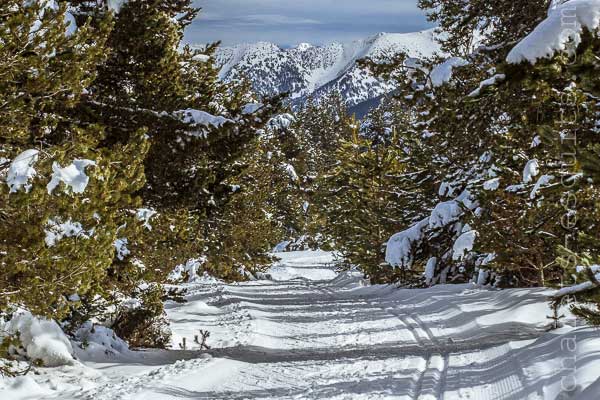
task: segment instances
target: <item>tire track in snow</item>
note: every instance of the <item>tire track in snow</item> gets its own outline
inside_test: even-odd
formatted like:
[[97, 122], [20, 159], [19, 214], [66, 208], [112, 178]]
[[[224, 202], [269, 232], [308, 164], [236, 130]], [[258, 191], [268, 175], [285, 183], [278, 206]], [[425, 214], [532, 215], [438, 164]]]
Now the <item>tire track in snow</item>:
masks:
[[[362, 300], [375, 307], [400, 320], [414, 338], [418, 347], [434, 349], [436, 352], [429, 352], [423, 357], [425, 361], [425, 365], [415, 382], [413, 393], [414, 400], [434, 400], [441, 399], [444, 391], [449, 359], [449, 351], [444, 352], [440, 343], [431, 330], [422, 320], [418, 315], [413, 312], [406, 314], [394, 311], [391, 307], [386, 307], [375, 305], [367, 298], [362, 298]], [[334, 300], [340, 299], [335, 291], [328, 287], [317, 287], [317, 290], [327, 294]]]
[[447, 373], [450, 350], [444, 348], [428, 326], [424, 323], [418, 315], [413, 312], [406, 314], [402, 314], [387, 307], [382, 307], [383, 310], [401, 320], [415, 338], [417, 344], [421, 347], [430, 349], [430, 352], [424, 356], [426, 361], [423, 369], [416, 381], [412, 399], [419, 400], [436, 400], [441, 399], [445, 390], [445, 378]]
[[[362, 297], [361, 300], [366, 302], [372, 306], [380, 309], [392, 316], [400, 320], [413, 337], [418, 347], [421, 347], [429, 350], [423, 356], [425, 361], [425, 365], [415, 383], [413, 394], [414, 400], [433, 400], [441, 399], [445, 390], [446, 381], [449, 364], [449, 359], [452, 349], [444, 349], [444, 347], [427, 324], [414, 312], [414, 306], [410, 312], [405, 314], [400, 311], [395, 311], [392, 307], [388, 307], [376, 305], [367, 297]], [[337, 293], [327, 287], [322, 287], [321, 290], [328, 293], [333, 298], [338, 298]]]

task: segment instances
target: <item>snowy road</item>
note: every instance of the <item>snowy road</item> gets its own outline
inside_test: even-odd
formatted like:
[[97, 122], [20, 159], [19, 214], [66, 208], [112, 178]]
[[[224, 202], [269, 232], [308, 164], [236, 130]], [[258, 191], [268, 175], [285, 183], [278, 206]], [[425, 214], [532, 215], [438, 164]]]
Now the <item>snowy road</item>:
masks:
[[[600, 343], [598, 332], [587, 329], [566, 329], [552, 333], [543, 332], [548, 312], [546, 302], [547, 290], [487, 290], [470, 285], [441, 286], [428, 290], [399, 290], [393, 287], [364, 285], [358, 273], [335, 274], [328, 253], [290, 253], [271, 272], [275, 281], [258, 281], [235, 285], [216, 284], [210, 285], [190, 284], [188, 303], [167, 305], [174, 332], [175, 347], [186, 337], [189, 348], [185, 351], [151, 352], [132, 360], [86, 364], [101, 374], [89, 378], [75, 390], [48, 398], [75, 399], [388, 399], [434, 400], [439, 399], [556, 399], [568, 387], [565, 380], [573, 378], [577, 384], [574, 394], [580, 392], [600, 376]], [[213, 349], [200, 353], [193, 339], [200, 329], [208, 329], [211, 333], [208, 343]], [[581, 360], [574, 361], [575, 368], [565, 368], [564, 360], [581, 352]], [[562, 345], [566, 338], [573, 338], [578, 345], [575, 351]], [[562, 398], [596, 399], [588, 393]]]

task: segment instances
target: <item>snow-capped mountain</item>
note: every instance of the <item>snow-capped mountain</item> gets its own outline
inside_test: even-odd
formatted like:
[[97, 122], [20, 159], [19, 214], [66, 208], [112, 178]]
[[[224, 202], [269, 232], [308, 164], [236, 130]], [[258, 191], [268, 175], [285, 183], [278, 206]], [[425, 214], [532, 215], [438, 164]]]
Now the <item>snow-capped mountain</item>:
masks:
[[401, 52], [405, 52], [411, 57], [426, 57], [441, 52], [434, 29], [420, 32], [402, 34], [382, 33], [366, 39], [344, 44], [335, 42], [324, 46], [315, 46], [303, 43], [293, 48], [285, 49], [271, 43], [262, 42], [220, 48], [216, 54], [217, 63], [221, 68], [220, 75], [222, 79], [229, 81], [246, 77], [251, 81], [256, 91], [262, 95], [273, 95], [286, 92], [297, 105], [309, 96], [313, 95], [317, 97], [336, 89], [340, 91], [351, 107], [379, 97], [393, 90], [393, 86], [388, 82], [375, 78], [372, 74], [356, 65], [358, 60], [369, 57], [377, 61], [384, 61]]

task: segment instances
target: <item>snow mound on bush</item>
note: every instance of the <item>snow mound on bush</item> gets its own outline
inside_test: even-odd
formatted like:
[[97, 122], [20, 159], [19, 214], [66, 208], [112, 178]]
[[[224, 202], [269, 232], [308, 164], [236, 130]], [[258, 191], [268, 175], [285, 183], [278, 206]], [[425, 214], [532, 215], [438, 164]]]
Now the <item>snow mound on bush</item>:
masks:
[[532, 179], [538, 175], [539, 175], [540, 171], [539, 163], [537, 159], [532, 159], [534, 160], [529, 160], [524, 168], [523, 173], [523, 182], [526, 183], [530, 183], [534, 180]]
[[75, 222], [70, 219], [65, 222], [61, 222], [60, 218], [56, 217], [55, 219], [49, 219], [45, 227], [45, 242], [48, 247], [53, 247], [60, 241], [65, 238], [77, 237], [83, 239], [89, 239], [92, 232], [87, 232], [79, 222]]
[[104, 326], [94, 324], [88, 321], [81, 326], [75, 333], [75, 340], [79, 342], [81, 350], [77, 349], [78, 356], [83, 359], [90, 359], [105, 358], [106, 355], [117, 354], [126, 354], [130, 352], [128, 344], [123, 340], [117, 336], [113, 330]]
[[386, 247], [386, 262], [395, 267], [411, 267], [414, 259], [413, 249], [418, 243], [422, 241], [426, 229], [429, 225], [429, 218], [425, 218], [425, 219], [407, 229], [392, 236], [389, 240]]
[[451, 57], [440, 64], [434, 67], [430, 74], [431, 84], [435, 87], [440, 87], [452, 80], [453, 72], [455, 68], [463, 67], [470, 64], [468, 61], [460, 57]]
[[36, 317], [27, 311], [19, 311], [1, 328], [9, 335], [18, 335], [22, 345], [25, 350], [25, 354], [20, 354], [32, 360], [41, 360], [44, 366], [50, 367], [54, 367], [66, 365], [73, 365], [74, 361], [72, 345], [69, 340], [60, 327], [55, 321]]

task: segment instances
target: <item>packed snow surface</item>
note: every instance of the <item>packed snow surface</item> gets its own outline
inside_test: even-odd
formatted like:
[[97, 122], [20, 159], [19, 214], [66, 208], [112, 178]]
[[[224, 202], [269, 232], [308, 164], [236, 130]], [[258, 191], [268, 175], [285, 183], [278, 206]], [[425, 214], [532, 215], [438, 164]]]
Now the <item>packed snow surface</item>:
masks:
[[[595, 329], [575, 326], [571, 317], [564, 320], [569, 326], [547, 333], [548, 298], [554, 291], [545, 289], [496, 290], [476, 285], [441, 285], [428, 289], [399, 289], [394, 286], [368, 286], [358, 271], [336, 273], [334, 254], [323, 252], [277, 253], [281, 259], [269, 272], [275, 280], [261, 280], [238, 284], [204, 281], [184, 284], [188, 290], [187, 303], [166, 305], [174, 333], [172, 350], [135, 352], [114, 338], [109, 331], [85, 328], [77, 335], [91, 343], [87, 351], [74, 346], [81, 364], [53, 369], [40, 368], [23, 378], [0, 378], [0, 399], [174, 400], [179, 399], [347, 399], [458, 400], [553, 400], [563, 398], [597, 400], [600, 371], [600, 337]], [[212, 348], [201, 352], [194, 340], [200, 329], [211, 331], [207, 343]], [[187, 338], [186, 349], [180, 348], [183, 338]]]

